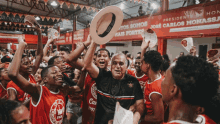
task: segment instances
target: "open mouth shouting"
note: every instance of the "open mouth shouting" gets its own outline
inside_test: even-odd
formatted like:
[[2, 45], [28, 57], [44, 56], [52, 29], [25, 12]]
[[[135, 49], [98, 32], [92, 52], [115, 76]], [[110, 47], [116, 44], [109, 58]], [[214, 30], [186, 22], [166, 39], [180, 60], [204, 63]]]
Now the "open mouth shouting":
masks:
[[55, 81], [59, 83], [63, 83], [63, 77], [61, 76], [57, 76], [55, 79]]
[[106, 62], [104, 61], [100, 61], [99, 63], [99, 67], [102, 68], [104, 68], [106, 64]]

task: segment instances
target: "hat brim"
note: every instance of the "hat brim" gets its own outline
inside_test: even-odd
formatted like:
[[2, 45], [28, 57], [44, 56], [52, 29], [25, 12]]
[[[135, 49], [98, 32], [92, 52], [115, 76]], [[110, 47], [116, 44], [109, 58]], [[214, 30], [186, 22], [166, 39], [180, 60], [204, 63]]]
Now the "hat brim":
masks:
[[[121, 25], [123, 21], [123, 13], [121, 9], [116, 6], [110, 6], [105, 8], [101, 10], [100, 11], [100, 12], [96, 14], [96, 15], [93, 19], [90, 26], [90, 34], [92, 38], [93, 41], [98, 44], [104, 44], [108, 42], [114, 37], [116, 32], [117, 32]], [[102, 37], [101, 37], [98, 35], [96, 30], [97, 24], [101, 17], [105, 15], [106, 14], [108, 13], [112, 13], [116, 16], [115, 23], [111, 30], [106, 36]]]

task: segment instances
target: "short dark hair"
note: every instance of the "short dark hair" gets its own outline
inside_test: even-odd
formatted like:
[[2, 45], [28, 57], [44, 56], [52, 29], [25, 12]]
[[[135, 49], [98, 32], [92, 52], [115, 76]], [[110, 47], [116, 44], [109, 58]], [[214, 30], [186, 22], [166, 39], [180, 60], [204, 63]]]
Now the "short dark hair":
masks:
[[42, 79], [46, 77], [48, 73], [49, 68], [54, 67], [54, 65], [50, 65], [46, 67], [41, 71], [41, 77]]
[[131, 54], [129, 52], [128, 54], [127, 52], [126, 57], [131, 58]]
[[6, 56], [4, 56], [1, 60], [2, 63], [9, 62], [13, 61], [12, 60], [7, 54]]
[[208, 116], [210, 118], [217, 123], [219, 123], [220, 121], [219, 114], [220, 116], [220, 96], [218, 93], [216, 96], [212, 97], [211, 101], [208, 102], [204, 108], [205, 108], [205, 110], [204, 114]]
[[54, 65], [54, 61], [55, 59], [61, 57], [59, 56], [53, 56], [53, 57], [49, 59], [48, 63], [48, 67], [50, 65]]
[[169, 67], [170, 65], [168, 61], [167, 60], [163, 60], [162, 64], [161, 65], [161, 71], [166, 71]]
[[98, 50], [97, 50], [96, 54], [97, 52], [96, 56], [97, 56], [99, 51], [106, 51], [108, 54], [109, 59], [110, 57], [110, 53], [107, 49], [103, 48], [102, 48]]
[[150, 65], [152, 70], [155, 72], [159, 71], [162, 63], [163, 61], [161, 54], [159, 52], [152, 50], [148, 51], [144, 54], [144, 59], [145, 63], [151, 64]]
[[136, 53], [139, 54], [141, 54], [141, 52]]
[[214, 68], [213, 64], [209, 63], [206, 61], [200, 58], [187, 55], [189, 56], [183, 56], [179, 57], [177, 61], [175, 66], [171, 69], [172, 75], [173, 78], [177, 86], [181, 89], [182, 95], [182, 100], [187, 103], [193, 105], [198, 105], [202, 107], [206, 104], [206, 102], [210, 101], [213, 96], [217, 94], [218, 84], [219, 84], [218, 77], [218, 73], [216, 69]]
[[70, 53], [70, 49], [67, 47], [62, 46], [61, 48], [60, 46], [60, 51], [64, 51], [69, 54]]
[[16, 101], [1, 99], [0, 100], [0, 123], [3, 124], [12, 124], [12, 122], [13, 118], [11, 114], [13, 110], [14, 110], [22, 105], [22, 104]]
[[136, 57], [136, 59], [141, 59], [141, 57]]
[[166, 53], [165, 55], [163, 55], [164, 60], [168, 61], [169, 63], [170, 61], [169, 57]]

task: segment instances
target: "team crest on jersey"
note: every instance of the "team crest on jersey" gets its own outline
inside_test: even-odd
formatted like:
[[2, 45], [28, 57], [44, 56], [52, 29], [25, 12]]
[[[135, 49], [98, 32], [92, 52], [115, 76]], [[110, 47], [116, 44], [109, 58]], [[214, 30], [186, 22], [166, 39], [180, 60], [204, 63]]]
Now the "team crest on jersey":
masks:
[[97, 89], [96, 84], [95, 82], [91, 87], [91, 93], [94, 98], [97, 99], [97, 91], [96, 93]]
[[63, 119], [64, 115], [65, 107], [64, 101], [61, 99], [57, 99], [53, 104], [50, 109], [49, 117], [52, 124], [62, 124]]
[[130, 80], [128, 83], [129, 88], [132, 88], [134, 85]]

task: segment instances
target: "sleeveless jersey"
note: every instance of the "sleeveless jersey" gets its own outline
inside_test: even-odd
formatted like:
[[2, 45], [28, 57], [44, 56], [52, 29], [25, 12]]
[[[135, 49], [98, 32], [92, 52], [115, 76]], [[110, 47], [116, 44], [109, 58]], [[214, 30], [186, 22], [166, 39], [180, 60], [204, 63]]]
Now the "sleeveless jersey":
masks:
[[163, 78], [161, 75], [159, 78], [150, 83], [148, 82], [150, 81], [147, 82], [145, 86], [144, 99], [146, 100], [145, 103], [147, 111], [147, 115], [149, 115], [153, 114], [152, 104], [151, 101], [151, 95], [154, 93], [158, 94], [162, 96], [161, 89], [161, 83], [163, 79]]
[[89, 76], [91, 75], [87, 75], [85, 80], [85, 84], [84, 84], [85, 86], [83, 104], [83, 113], [82, 117], [83, 119], [83, 123], [81, 124], [92, 124], [94, 123], [95, 115], [97, 100], [97, 89], [95, 81]]
[[0, 99], [3, 98], [7, 98], [7, 91], [1, 83], [0, 84]]
[[51, 91], [46, 87], [45, 86], [41, 86], [41, 90], [40, 97], [36, 105], [33, 102], [31, 98], [30, 105], [30, 110], [31, 120], [32, 124], [62, 124], [63, 119], [65, 112], [65, 97], [62, 92], [55, 93]]

